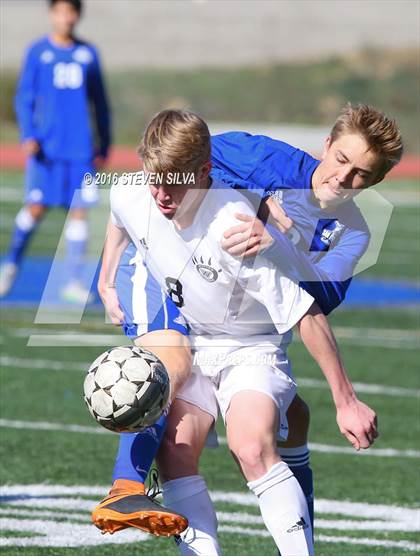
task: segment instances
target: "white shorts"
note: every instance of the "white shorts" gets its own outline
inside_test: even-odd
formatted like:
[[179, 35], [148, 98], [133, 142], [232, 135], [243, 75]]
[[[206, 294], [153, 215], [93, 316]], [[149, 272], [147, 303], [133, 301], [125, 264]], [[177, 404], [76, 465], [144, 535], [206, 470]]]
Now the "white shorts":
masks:
[[266, 394], [273, 400], [279, 411], [279, 426], [278, 437], [282, 440], [287, 439], [288, 431], [288, 424], [286, 414], [289, 406], [296, 394], [296, 384], [291, 375], [289, 363], [284, 352], [279, 350], [278, 360], [282, 363], [278, 366], [266, 365], [230, 365], [213, 377], [203, 375], [198, 365], [193, 365], [191, 376], [176, 397], [198, 407], [213, 416], [216, 422], [219, 410], [224, 422], [232, 399], [235, 394], [242, 391], [256, 391]]

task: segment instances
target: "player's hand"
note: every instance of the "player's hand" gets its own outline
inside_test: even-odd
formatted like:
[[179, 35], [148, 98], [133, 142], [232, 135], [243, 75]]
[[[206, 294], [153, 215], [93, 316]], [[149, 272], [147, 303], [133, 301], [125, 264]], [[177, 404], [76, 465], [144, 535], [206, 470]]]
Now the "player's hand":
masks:
[[108, 315], [111, 320], [112, 324], [117, 325], [121, 325], [124, 320], [124, 315], [119, 304], [117, 292], [115, 286], [102, 286], [98, 287], [98, 291], [104, 305], [106, 311]]
[[263, 223], [258, 219], [245, 214], [236, 213], [235, 217], [243, 223], [225, 230], [221, 243], [221, 247], [231, 255], [234, 256], [248, 257], [257, 255], [259, 252], [269, 247], [275, 241], [267, 231]]
[[289, 218], [284, 210], [276, 201], [273, 197], [267, 197], [261, 204], [260, 209], [258, 214], [264, 221], [268, 221], [272, 224], [274, 223], [282, 233], [287, 233], [293, 226], [293, 220]]
[[368, 406], [356, 398], [351, 402], [337, 408], [337, 423], [341, 433], [343, 434], [356, 450], [365, 449], [370, 447], [379, 435], [377, 421], [377, 417], [374, 411]]
[[25, 152], [28, 156], [33, 156], [39, 153], [40, 149], [40, 144], [34, 139], [28, 139], [24, 141], [22, 145]]

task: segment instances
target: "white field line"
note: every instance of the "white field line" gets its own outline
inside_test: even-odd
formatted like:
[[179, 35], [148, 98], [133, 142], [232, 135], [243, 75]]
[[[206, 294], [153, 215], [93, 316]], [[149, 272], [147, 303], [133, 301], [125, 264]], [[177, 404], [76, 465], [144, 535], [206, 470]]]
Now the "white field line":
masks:
[[[420, 349], [420, 332], [415, 330], [399, 329], [381, 329], [368, 327], [334, 326], [334, 332], [337, 339], [353, 345], [360, 345], [377, 346], [385, 348], [391, 348]], [[112, 334], [96, 333], [88, 334], [86, 330], [68, 330], [64, 333], [46, 329], [35, 328], [18, 328], [5, 332], [6, 336], [30, 338], [28, 345], [38, 346], [45, 345], [57, 346], [60, 345], [119, 345], [127, 339], [121, 334]], [[296, 334], [295, 340], [300, 341]]]
[[[360, 538], [341, 536], [336, 537], [328, 535], [315, 535], [314, 537], [316, 542], [335, 543], [340, 543], [367, 546], [376, 546], [386, 548], [399, 549], [416, 552], [420, 551], [420, 544], [415, 543], [408, 541], [399, 541], [383, 540], [367, 538]], [[271, 536], [269, 532], [263, 529], [262, 530], [245, 528], [237, 526], [220, 525], [217, 531], [224, 533], [228, 533], [269, 538]]]
[[[105, 494], [105, 487], [91, 486], [31, 485], [6, 485], [0, 488], [0, 502], [7, 505], [0, 510], [0, 515], [5, 516], [1, 521], [2, 529], [21, 532], [28, 531], [42, 535], [37, 537], [3, 537], [2, 546], [75, 546], [92, 545], [107, 542], [138, 542], [151, 538], [136, 531], [100, 539], [91, 525], [78, 524], [73, 521], [79, 519], [88, 520], [88, 513], [96, 504], [98, 498]], [[338, 531], [348, 530], [386, 532], [411, 532], [420, 530], [420, 510], [394, 506], [321, 499], [315, 501], [315, 511], [317, 515], [315, 525], [317, 529], [329, 528]], [[244, 507], [245, 512], [217, 512], [220, 523], [219, 532], [265, 537], [269, 537], [269, 533], [263, 528], [257, 528], [263, 525], [261, 517], [247, 513]], [[326, 535], [318, 534], [315, 538], [319, 542], [354, 544], [414, 551], [419, 551], [420, 545], [406, 540], [394, 540]], [[257, 507], [258, 503], [256, 498], [252, 493], [226, 492], [210, 492], [212, 501], [229, 503], [247, 507]], [[333, 514], [354, 517], [359, 519], [320, 519], [319, 514]], [[56, 523], [53, 519], [67, 517], [67, 523]], [[92, 495], [97, 499], [87, 500], [79, 497], [83, 495]], [[79, 513], [67, 513], [71, 509], [77, 509]], [[238, 523], [247, 527], [225, 524]], [[6, 516], [21, 517], [21, 519], [14, 519]]]
[[26, 546], [65, 547], [91, 546], [102, 545], [106, 543], [111, 544], [135, 543], [151, 539], [147, 534], [131, 528], [122, 531], [117, 535], [108, 536], [104, 540], [101, 532], [90, 524], [83, 524], [60, 522], [55, 522], [51, 520], [39, 520], [34, 516], [29, 519], [13, 519], [2, 518], [0, 521], [0, 528], [4, 531], [10, 530], [18, 531], [21, 535], [23, 531], [31, 532], [41, 536], [31, 537], [0, 537], [0, 546]]
[[[88, 362], [68, 362], [40, 359], [19, 358], [12, 356], [4, 355], [0, 357], [0, 366], [5, 366], [23, 369], [36, 370], [71, 371], [82, 371], [86, 372], [90, 365]], [[420, 398], [420, 389], [411, 389], [394, 386], [387, 386], [376, 384], [355, 382], [353, 384], [357, 392], [369, 394], [376, 394], [395, 397], [395, 396], [415, 398]], [[328, 385], [323, 379], [303, 378], [295, 377], [299, 386], [303, 387], [321, 389], [329, 389]]]
[[333, 326], [335, 336], [339, 340], [351, 340], [362, 342], [362, 345], [377, 345], [383, 347], [389, 347], [420, 348], [420, 332], [415, 330], [393, 329], [382, 329], [366, 327], [357, 327]]
[[[315, 529], [328, 529], [345, 530], [372, 531], [377, 530], [390, 531], [419, 532], [419, 523], [404, 521], [397, 521], [369, 520], [365, 521], [357, 520], [347, 520], [315, 519]], [[264, 525], [262, 517], [257, 515], [239, 512], [229, 513], [231, 512], [217, 512], [217, 516], [219, 521], [227, 523], [234, 523], [252, 525]]]
[[[48, 518], [57, 519], [76, 520], [86, 522], [87, 512], [83, 513], [70, 512], [60, 512], [41, 510], [37, 510], [36, 513], [37, 518]], [[33, 512], [29, 509], [17, 509], [8, 507], [10, 508], [0, 508], [0, 515], [15, 516], [20, 516], [25, 517], [29, 519], [32, 515]], [[7, 503], [9, 502], [0, 499], [0, 503]]]
[[[335, 327], [334, 330], [337, 339], [342, 343], [353, 345], [398, 349], [419, 349], [420, 345], [420, 334], [411, 331], [400, 330], [398, 336], [393, 338], [391, 334], [378, 335], [378, 331], [373, 332], [372, 329], [366, 329]], [[54, 334], [33, 334], [29, 336], [27, 346], [30, 347], [46, 347], [95, 346], [132, 345], [123, 335], [109, 334], [89, 334], [82, 331], [80, 332]]]
[[27, 347], [62, 347], [101, 346], [132, 345], [132, 342], [122, 334], [89, 334], [80, 330], [80, 332], [70, 333], [48, 334], [33, 334], [28, 338]]
[[[114, 434], [105, 429], [98, 427], [85, 426], [69, 424], [38, 421], [27, 421], [0, 419], [0, 427], [22, 430], [57, 431], [66, 432], [96, 434]], [[314, 452], [364, 456], [383, 457], [393, 457], [420, 458], [420, 451], [414, 450], [399, 450], [391, 448], [371, 448], [367, 450], [362, 450], [358, 452], [350, 447], [345, 447], [315, 443], [309, 443], [310, 450]], [[226, 445], [226, 438], [221, 436], [217, 438], [220, 445]]]
[[[390, 396], [409, 397], [420, 398], [420, 389], [411, 389], [399, 387], [385, 386], [383, 385], [353, 382], [353, 386], [358, 393], [375, 394]], [[298, 385], [299, 386], [310, 388], [329, 389], [328, 385], [325, 381], [320, 379], [304, 378], [295, 377]]]
[[86, 363], [68, 362], [40, 359], [34, 359], [14, 357], [15, 356], [2, 355], [0, 358], [0, 366], [14, 367], [22, 369], [44, 370], [65, 371], [85, 371], [89, 368], [90, 364]]
[[0, 428], [8, 428], [26, 430], [51, 431], [82, 433], [93, 434], [112, 434], [111, 431], [107, 431], [106, 429], [99, 426], [96, 427], [71, 424], [66, 424], [38, 421], [24, 421], [14, 420], [0, 419]]

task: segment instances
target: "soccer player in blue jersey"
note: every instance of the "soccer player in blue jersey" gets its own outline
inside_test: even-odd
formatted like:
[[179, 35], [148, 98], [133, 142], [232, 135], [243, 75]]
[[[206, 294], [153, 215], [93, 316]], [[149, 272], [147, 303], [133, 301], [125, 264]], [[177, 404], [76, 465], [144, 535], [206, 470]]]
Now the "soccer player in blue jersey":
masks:
[[[65, 231], [67, 246], [67, 283], [63, 285], [62, 296], [70, 302], [85, 303], [89, 294], [82, 284], [83, 261], [88, 237], [87, 210], [97, 199], [96, 189], [84, 184], [84, 175], [102, 167], [106, 159], [110, 145], [110, 115], [97, 50], [90, 44], [75, 37], [74, 30], [82, 11], [82, 0], [50, 0], [51, 34], [36, 41], [28, 48], [17, 88], [15, 104], [23, 148], [27, 155], [25, 204], [16, 217], [11, 243], [0, 274], [0, 296], [6, 295], [14, 283], [27, 245], [37, 226], [49, 207], [60, 206], [70, 211]], [[92, 108], [95, 122], [93, 129], [90, 120]]]
[[[285, 231], [293, 225], [292, 241], [273, 227], [269, 229], [276, 242], [264, 231], [259, 231], [254, 222], [245, 221], [237, 227], [227, 232], [225, 247], [234, 254], [253, 255], [261, 246], [270, 248], [265, 253], [278, 262], [291, 261], [289, 266], [301, 283], [315, 298], [326, 314], [336, 307], [343, 299], [355, 265], [367, 246], [369, 239], [368, 228], [351, 200], [351, 193], [379, 182], [402, 155], [401, 137], [395, 123], [372, 108], [363, 107], [347, 107], [336, 123], [326, 144], [322, 159], [318, 161], [307, 154], [284, 143], [240, 133], [223, 134], [212, 139], [213, 173], [229, 186], [273, 192], [283, 189], [283, 212], [271, 198], [266, 202], [281, 230]], [[291, 466], [310, 504], [312, 499], [312, 478], [306, 441], [308, 422], [308, 408], [298, 398], [290, 409], [288, 415], [291, 427], [291, 438], [280, 449], [281, 457]], [[147, 330], [138, 325], [133, 317], [130, 298], [127, 294], [127, 281], [120, 279], [119, 300], [114, 288], [104, 284], [102, 294], [105, 304], [115, 323], [129, 320], [131, 336], [138, 336], [152, 330], [159, 336], [158, 327], [170, 329], [161, 331], [175, 333], [176, 309], [170, 299], [164, 312], [172, 317], [157, 321]], [[141, 449], [141, 435], [122, 435], [119, 455], [114, 472], [115, 485], [124, 480], [127, 495], [135, 489], [135, 482], [144, 481], [147, 471], [147, 462], [152, 456], [151, 451]], [[350, 431], [343, 428], [342, 432], [357, 449], [368, 447], [372, 440], [366, 437], [356, 438]], [[113, 516], [120, 529], [124, 527], [124, 514]], [[153, 287], [151, 278], [147, 290], [148, 299]], [[124, 500], [124, 493], [119, 490], [119, 500]], [[112, 502], [112, 494], [105, 503]], [[141, 337], [147, 343], [147, 334]]]

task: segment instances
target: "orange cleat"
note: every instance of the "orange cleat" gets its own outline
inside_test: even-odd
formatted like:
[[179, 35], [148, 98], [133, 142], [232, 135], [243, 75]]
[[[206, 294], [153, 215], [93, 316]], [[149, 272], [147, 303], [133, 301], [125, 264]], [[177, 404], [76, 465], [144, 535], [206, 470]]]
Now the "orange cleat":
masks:
[[188, 524], [187, 518], [155, 502], [152, 498], [145, 494], [144, 484], [124, 479], [118, 479], [114, 483], [109, 493], [92, 512], [92, 523], [104, 533], [112, 534], [120, 530], [133, 527], [154, 535], [167, 537], [180, 534], [187, 528]]

